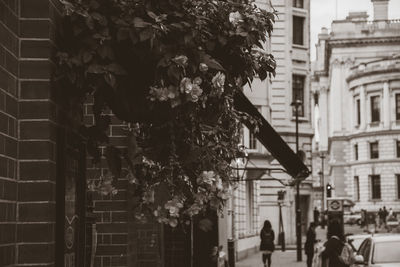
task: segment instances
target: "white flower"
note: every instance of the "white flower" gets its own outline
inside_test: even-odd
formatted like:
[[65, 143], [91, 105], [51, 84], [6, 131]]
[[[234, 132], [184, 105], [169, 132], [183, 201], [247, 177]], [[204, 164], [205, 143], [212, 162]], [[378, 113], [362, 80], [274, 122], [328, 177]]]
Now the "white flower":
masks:
[[191, 79], [190, 79], [186, 77], [182, 79], [180, 85], [180, 90], [183, 94], [183, 92], [188, 93], [192, 92], [193, 86]]
[[243, 22], [243, 18], [241, 14], [237, 11], [235, 12], [231, 12], [229, 15], [229, 20], [233, 25], [234, 26], [236, 27], [239, 23], [239, 22]]
[[183, 55], [179, 55], [175, 57], [171, 60], [174, 62], [179, 65], [183, 66], [183, 67], [187, 66], [188, 59], [187, 56]]
[[198, 184], [202, 184], [204, 183], [210, 185], [215, 181], [215, 175], [214, 171], [203, 171], [203, 173], [197, 178], [197, 182]]
[[204, 63], [200, 63], [199, 66], [199, 70], [202, 72], [207, 72], [208, 70], [208, 65]]
[[215, 88], [222, 89], [222, 91], [225, 83], [225, 74], [221, 73], [223, 72], [218, 72], [212, 79], [212, 83]]

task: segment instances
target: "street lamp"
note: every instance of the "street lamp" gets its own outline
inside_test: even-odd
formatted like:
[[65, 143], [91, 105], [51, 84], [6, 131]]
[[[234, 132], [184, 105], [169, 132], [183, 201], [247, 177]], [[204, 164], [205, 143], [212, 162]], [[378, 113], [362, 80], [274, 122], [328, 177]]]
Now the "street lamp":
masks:
[[[302, 261], [302, 248], [301, 227], [301, 220], [300, 199], [300, 185], [301, 181], [302, 180], [298, 179], [296, 185], [295, 210], [296, 208], [296, 229], [297, 257], [297, 261]], [[291, 103], [291, 106], [295, 108], [296, 130], [296, 154], [299, 155], [299, 128], [298, 130], [299, 124], [299, 113], [298, 115], [299, 108], [302, 104], [302, 102], [298, 99], [295, 100], [295, 101]]]
[[282, 214], [282, 204], [283, 206], [286, 191], [282, 190], [281, 190], [279, 191], [278, 192], [278, 196], [279, 214], [279, 227], [278, 242], [281, 246], [281, 250], [284, 251], [285, 251], [285, 236], [283, 223]]
[[[319, 157], [321, 158], [321, 170], [320, 175], [321, 173], [321, 179], [322, 197], [321, 210], [321, 214], [325, 214], [325, 187], [324, 170], [324, 162], [325, 156], [322, 152]], [[321, 228], [323, 229], [325, 228], [325, 224], [323, 221], [321, 224]]]

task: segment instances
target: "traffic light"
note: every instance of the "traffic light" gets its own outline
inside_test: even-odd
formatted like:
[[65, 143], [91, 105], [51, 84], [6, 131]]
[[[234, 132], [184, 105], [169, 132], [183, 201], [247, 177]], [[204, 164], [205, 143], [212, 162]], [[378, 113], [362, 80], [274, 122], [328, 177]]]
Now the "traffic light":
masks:
[[326, 186], [326, 192], [327, 198], [331, 198], [332, 196], [332, 186], [328, 183]]

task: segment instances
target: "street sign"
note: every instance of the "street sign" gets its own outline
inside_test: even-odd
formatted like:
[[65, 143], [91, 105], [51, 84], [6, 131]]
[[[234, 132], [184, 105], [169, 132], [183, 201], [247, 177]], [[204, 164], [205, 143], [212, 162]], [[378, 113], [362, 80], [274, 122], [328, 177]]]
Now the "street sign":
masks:
[[339, 212], [343, 212], [343, 200], [337, 199], [329, 199], [331, 200], [327, 200], [328, 211]]

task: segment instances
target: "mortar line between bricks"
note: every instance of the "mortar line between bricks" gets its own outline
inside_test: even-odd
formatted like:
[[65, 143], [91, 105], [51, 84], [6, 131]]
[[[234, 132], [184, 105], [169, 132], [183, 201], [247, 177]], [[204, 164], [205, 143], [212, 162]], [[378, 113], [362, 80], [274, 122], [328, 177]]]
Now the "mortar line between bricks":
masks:
[[6, 116], [14, 119], [17, 120], [17, 118], [13, 116], [8, 113], [4, 113], [6, 112], [0, 110], [0, 113], [6, 115]]
[[55, 199], [54, 201], [18, 201], [17, 205], [22, 204], [56, 204], [56, 203]]
[[[2, 89], [4, 94], [14, 98], [17, 100], [18, 100], [18, 96], [14, 95], [10, 93], [4, 89]], [[0, 68], [3, 68], [4, 69], [1, 65]], [[10, 73], [9, 73], [9, 74], [13, 75]], [[17, 78], [16, 76], [15, 78]]]

